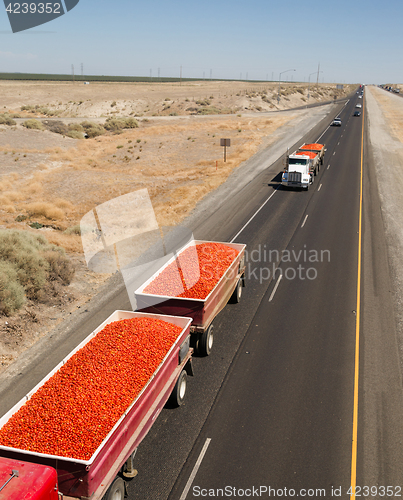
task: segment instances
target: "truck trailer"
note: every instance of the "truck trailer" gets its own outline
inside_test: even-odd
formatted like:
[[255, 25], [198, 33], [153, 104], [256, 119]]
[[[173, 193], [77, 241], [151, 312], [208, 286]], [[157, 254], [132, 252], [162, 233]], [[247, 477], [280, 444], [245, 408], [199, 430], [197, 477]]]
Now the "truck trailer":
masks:
[[[245, 251], [246, 245], [234, 243], [221, 243], [198, 240], [193, 240], [183, 247], [177, 255], [173, 257], [159, 269], [139, 288], [135, 292], [138, 311], [160, 314], [171, 315], [191, 318], [192, 322], [190, 327], [191, 339], [191, 345], [199, 355], [205, 356], [210, 354], [213, 343], [213, 320], [229, 301], [237, 304], [240, 300], [244, 284], [245, 262]], [[164, 294], [150, 293], [145, 291], [150, 283], [163, 274], [166, 269], [176, 263], [180, 266], [181, 253], [191, 250], [200, 245], [212, 243], [225, 246], [235, 251], [236, 255], [225, 271], [207, 296], [200, 298], [175, 296]]]
[[[167, 353], [131, 403], [125, 409], [115, 424], [88, 458], [51, 454], [0, 444], [0, 500], [123, 500], [126, 490], [126, 482], [136, 475], [133, 465], [133, 459], [138, 446], [149, 430], [169, 398], [174, 406], [179, 406], [183, 401], [186, 391], [186, 376], [193, 375], [192, 358], [193, 349], [189, 345], [191, 319], [180, 317], [125, 311], [115, 311], [32, 390], [0, 419], [0, 442], [2, 442], [2, 432], [13, 417], [17, 416], [20, 409], [44, 390], [51, 401], [57, 400], [57, 394], [53, 396], [54, 376], [70, 363], [74, 363], [82, 350], [108, 327], [119, 325], [126, 320], [153, 320], [161, 322], [167, 326], [174, 325], [178, 333], [175, 341], [169, 344]], [[64, 436], [63, 440], [86, 443], [86, 429], [83, 427], [81, 435]], [[48, 417], [46, 425], [50, 427], [59, 425], [57, 420]], [[109, 373], [109, 364], [106, 376], [114, 377], [114, 373]], [[142, 359], [146, 354], [147, 346], [143, 351]], [[100, 398], [99, 405], [103, 404], [104, 399]], [[34, 431], [32, 439], [36, 440]], [[116, 382], [119, 389], [119, 378]], [[162, 341], [162, 337], [155, 340]], [[126, 358], [130, 358], [129, 351]], [[101, 427], [102, 417], [99, 421]]]

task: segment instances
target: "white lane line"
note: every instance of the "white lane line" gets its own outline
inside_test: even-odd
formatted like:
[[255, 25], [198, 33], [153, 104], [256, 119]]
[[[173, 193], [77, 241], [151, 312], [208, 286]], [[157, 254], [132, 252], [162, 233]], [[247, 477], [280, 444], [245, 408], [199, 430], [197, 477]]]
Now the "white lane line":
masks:
[[305, 224], [308, 217], [308, 213], [305, 217], [305, 218], [301, 226], [301, 228], [303, 228]]
[[205, 443], [198, 458], [190, 476], [187, 482], [182, 494], [180, 498], [180, 500], [185, 500], [200, 466], [206, 452], [211, 440], [211, 438], [207, 438]]
[[330, 167], [330, 163], [327, 168], [327, 171]]
[[318, 189], [319, 192], [320, 190], [322, 186], [322, 185], [321, 183]]
[[271, 302], [276, 292], [278, 286], [282, 278], [282, 274], [280, 274], [278, 278], [274, 288], [270, 296], [269, 301], [270, 302]]
[[339, 147], [340, 143], [339, 141], [337, 145], [338, 145]]
[[333, 154], [334, 157], [335, 153], [335, 151]]
[[234, 236], [230, 242], [231, 243], [235, 242], [234, 241], [248, 225], [260, 211], [274, 195], [279, 188], [280, 187], [279, 185], [276, 189], [269, 197], [259, 208], [254, 214], [246, 223], [235, 236]]

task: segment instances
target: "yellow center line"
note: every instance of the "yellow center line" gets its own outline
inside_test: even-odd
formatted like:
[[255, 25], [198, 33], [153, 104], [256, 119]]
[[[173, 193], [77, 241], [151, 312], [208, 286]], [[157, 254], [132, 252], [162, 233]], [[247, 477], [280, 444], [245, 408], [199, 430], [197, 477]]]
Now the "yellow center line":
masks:
[[355, 359], [354, 386], [353, 417], [352, 449], [351, 470], [351, 488], [350, 499], [355, 500], [357, 457], [357, 445], [358, 423], [359, 369], [359, 348], [360, 326], [360, 304], [361, 282], [361, 269], [362, 235], [362, 211], [363, 189], [363, 149], [364, 127], [364, 107], [363, 105], [362, 122], [361, 151], [360, 182], [360, 194], [359, 217], [359, 231], [358, 254], [357, 290], [356, 323]]

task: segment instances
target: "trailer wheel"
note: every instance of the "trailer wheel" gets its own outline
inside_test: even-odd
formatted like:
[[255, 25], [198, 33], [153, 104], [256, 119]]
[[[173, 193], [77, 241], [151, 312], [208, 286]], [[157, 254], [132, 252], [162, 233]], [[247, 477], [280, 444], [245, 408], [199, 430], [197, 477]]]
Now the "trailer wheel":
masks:
[[187, 387], [187, 374], [185, 370], [182, 370], [177, 380], [175, 385], [169, 398], [169, 403], [173, 406], [178, 407], [182, 405], [184, 401]]
[[103, 498], [103, 500], [124, 500], [125, 494], [125, 487], [124, 480], [120, 477], [116, 477]]
[[242, 278], [240, 278], [233, 293], [230, 298], [229, 302], [232, 303], [239, 303], [241, 299], [242, 291], [242, 287], [243, 283], [242, 282]]
[[213, 344], [214, 337], [213, 332], [213, 324], [210, 324], [210, 325], [201, 335], [198, 342], [197, 350], [197, 354], [201, 356], [208, 356], [211, 352]]

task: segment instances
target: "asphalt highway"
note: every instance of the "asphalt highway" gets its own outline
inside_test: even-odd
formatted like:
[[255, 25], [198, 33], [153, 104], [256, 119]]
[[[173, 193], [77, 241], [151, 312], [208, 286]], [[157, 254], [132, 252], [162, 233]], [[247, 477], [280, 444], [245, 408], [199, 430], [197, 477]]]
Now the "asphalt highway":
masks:
[[[135, 461], [140, 475], [129, 485], [129, 499], [180, 500], [207, 497], [259, 496], [263, 498], [295, 496], [317, 498], [349, 497], [380, 498], [384, 488], [397, 497], [402, 480], [400, 468], [402, 428], [400, 421], [402, 399], [386, 251], [376, 185], [367, 143], [362, 151], [363, 116], [352, 117], [358, 98], [354, 97], [339, 109], [342, 127], [329, 127], [330, 120], [325, 120], [300, 142], [323, 142], [327, 148], [324, 165], [309, 192], [282, 189], [278, 182], [283, 159], [275, 163], [194, 230], [196, 238], [247, 243], [248, 252], [246, 284], [240, 304], [227, 306], [215, 320], [215, 345], [209, 358], [195, 359], [195, 377], [189, 383], [185, 404], [181, 408], [164, 410], [139, 449]], [[359, 241], [361, 237], [363, 249], [359, 331], [359, 364], [356, 358]], [[361, 235], [359, 230], [361, 162], [363, 166], [364, 211]], [[353, 419], [357, 421], [357, 458], [352, 455]], [[273, 279], [273, 269], [282, 268], [283, 276], [279, 281], [277, 271]], [[354, 400], [355, 375], [357, 375], [358, 401]], [[355, 489], [350, 491], [353, 470]]]

